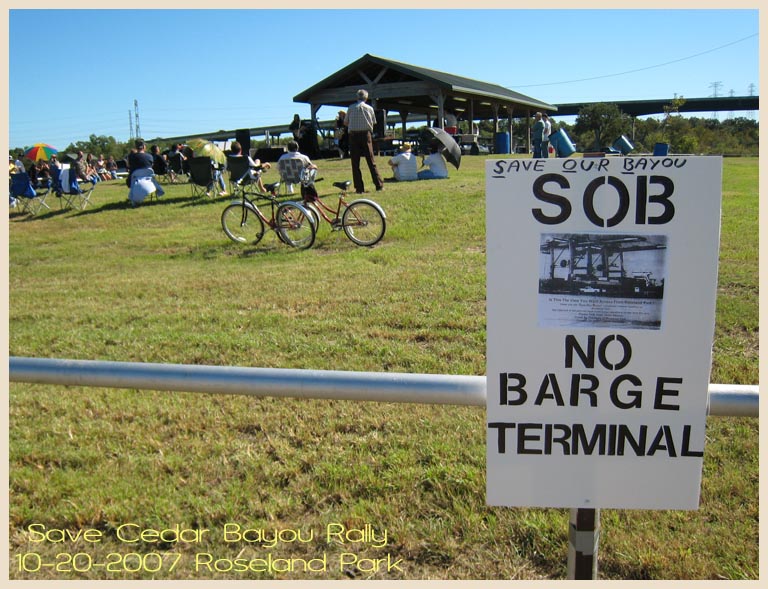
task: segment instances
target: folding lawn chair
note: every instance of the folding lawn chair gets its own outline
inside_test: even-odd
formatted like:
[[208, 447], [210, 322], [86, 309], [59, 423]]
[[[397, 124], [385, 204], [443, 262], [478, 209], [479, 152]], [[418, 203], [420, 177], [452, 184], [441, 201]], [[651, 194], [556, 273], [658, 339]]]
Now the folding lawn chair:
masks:
[[278, 160], [278, 169], [284, 188], [284, 194], [293, 194], [293, 184], [301, 184], [301, 174], [304, 167], [304, 163], [301, 159], [295, 158], [286, 158]]
[[175, 182], [177, 178], [185, 173], [181, 154], [179, 152], [175, 152], [167, 155], [168, 167], [172, 174], [169, 173], [169, 179], [173, 182]]
[[210, 197], [212, 189], [214, 191], [215, 177], [211, 158], [207, 157], [193, 157], [188, 159], [190, 175], [190, 185], [193, 196], [203, 196]]
[[162, 181], [166, 183], [169, 183], [173, 181], [171, 178], [172, 171], [166, 158], [162, 157], [154, 159], [152, 168], [155, 176], [159, 182]]
[[[236, 199], [241, 199], [244, 193], [254, 195], [261, 192], [257, 186], [257, 179], [262, 172], [262, 168], [251, 168], [247, 157], [233, 156], [227, 156], [227, 168], [230, 174], [230, 192]], [[280, 186], [280, 181], [263, 185], [267, 193], [275, 194]], [[255, 172], [253, 178], [251, 174], [251, 171]], [[249, 187], [254, 187], [250, 192]]]
[[51, 188], [45, 188], [45, 190], [35, 189], [27, 172], [21, 172], [10, 175], [10, 195], [21, 203], [23, 212], [35, 215], [43, 208], [50, 210], [50, 206], [44, 201]]
[[[57, 197], [61, 198], [60, 205], [63, 209], [66, 203], [67, 208], [77, 208], [81, 210], [85, 209], [90, 202], [91, 195], [96, 185], [95, 181], [84, 181], [78, 180], [74, 169], [72, 167], [61, 169], [57, 167], [51, 167], [53, 190]], [[84, 190], [82, 185], [88, 185], [90, 187]]]
[[248, 163], [248, 158], [240, 156], [227, 156], [227, 166], [230, 176], [230, 193], [237, 198], [241, 198], [246, 186], [251, 185], [254, 181], [250, 175], [250, 167]]

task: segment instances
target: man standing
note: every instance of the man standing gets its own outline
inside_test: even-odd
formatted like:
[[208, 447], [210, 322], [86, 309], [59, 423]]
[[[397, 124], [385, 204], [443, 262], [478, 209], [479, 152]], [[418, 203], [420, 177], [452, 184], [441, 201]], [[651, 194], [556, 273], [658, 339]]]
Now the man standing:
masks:
[[383, 190], [383, 182], [377, 168], [374, 158], [373, 150], [372, 133], [376, 120], [374, 109], [366, 103], [368, 96], [367, 90], [361, 89], [357, 91], [357, 102], [348, 108], [345, 119], [345, 124], [348, 128], [349, 134], [349, 148], [352, 167], [353, 181], [356, 193], [364, 193], [364, 184], [360, 167], [360, 157], [365, 158], [377, 191]]
[[549, 158], [549, 137], [552, 131], [551, 123], [547, 114], [543, 112], [542, 116], [542, 120], [544, 124], [544, 128], [542, 140], [542, 158]]
[[538, 112], [535, 115], [535, 122], [532, 128], [533, 158], [540, 158], [544, 157], [542, 153], [542, 147], [543, 135], [545, 126], [542, 120], [542, 113]]

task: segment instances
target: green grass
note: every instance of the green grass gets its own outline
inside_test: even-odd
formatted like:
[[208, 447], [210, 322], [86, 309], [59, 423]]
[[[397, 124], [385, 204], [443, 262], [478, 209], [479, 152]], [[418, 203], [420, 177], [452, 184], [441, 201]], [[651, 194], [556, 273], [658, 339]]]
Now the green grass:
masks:
[[[363, 579], [540, 579], [566, 577], [568, 512], [560, 510], [485, 507], [485, 416], [482, 408], [319, 401], [39, 385], [15, 383], [10, 385], [10, 575], [19, 579]], [[169, 186], [162, 201], [130, 209], [121, 182], [99, 184], [86, 211], [60, 211], [53, 197], [51, 213], [32, 219], [12, 213], [9, 224], [10, 354], [16, 356], [363, 371], [482, 375], [485, 370], [485, 304], [484, 159], [467, 156], [449, 180], [387, 185], [384, 192], [369, 194], [387, 210], [388, 228], [382, 243], [363, 249], [323, 224], [312, 250], [294, 251], [269, 233], [258, 246], [240, 247], [226, 240], [218, 221], [227, 200], [191, 199], [187, 185]], [[600, 577], [606, 579], [758, 579], [758, 421], [753, 419], [709, 418], [700, 510], [693, 512], [601, 510]], [[725, 159], [721, 259], [712, 383], [758, 383], [758, 159]], [[58, 571], [18, 572], [18, 553], [40, 552], [50, 559], [63, 552], [87, 552], [95, 562], [110, 553], [182, 553], [174, 572]], [[197, 551], [221, 558], [315, 558], [327, 553], [328, 572], [196, 572], [192, 565]], [[200, 544], [126, 543], [117, 539], [116, 529], [127, 522], [150, 528], [209, 528], [212, 535]], [[223, 528], [229, 522], [252, 528], [316, 531], [313, 543], [281, 543], [272, 550], [258, 543], [224, 543]], [[319, 532], [334, 523], [388, 530], [387, 547], [328, 542]], [[74, 530], [98, 529], [105, 538], [95, 545], [32, 543], [29, 524]], [[331, 182], [350, 178], [348, 161], [321, 161], [320, 194], [332, 192]], [[340, 571], [337, 563], [343, 552], [370, 559], [403, 559], [393, 571], [373, 571], [369, 561]]]

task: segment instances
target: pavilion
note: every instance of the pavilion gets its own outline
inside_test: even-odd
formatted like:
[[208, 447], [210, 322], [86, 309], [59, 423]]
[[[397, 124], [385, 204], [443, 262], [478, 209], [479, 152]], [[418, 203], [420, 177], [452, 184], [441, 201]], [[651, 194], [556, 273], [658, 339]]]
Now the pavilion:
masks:
[[461, 121], [469, 121], [471, 134], [471, 122], [478, 120], [493, 120], [495, 132], [499, 132], [499, 119], [507, 119], [508, 125], [507, 131], [512, 138], [512, 118], [530, 118], [535, 111], [557, 112], [557, 107], [501, 86], [387, 59], [369, 54], [365, 55], [295, 96], [293, 102], [310, 103], [312, 120], [317, 121], [317, 112], [323, 106], [345, 108], [355, 101], [356, 91], [361, 88], [368, 90], [370, 103], [376, 111], [384, 111], [385, 117], [390, 110], [399, 113], [404, 136], [409, 115], [419, 115], [426, 118], [428, 125], [443, 127], [446, 113], [452, 113]]

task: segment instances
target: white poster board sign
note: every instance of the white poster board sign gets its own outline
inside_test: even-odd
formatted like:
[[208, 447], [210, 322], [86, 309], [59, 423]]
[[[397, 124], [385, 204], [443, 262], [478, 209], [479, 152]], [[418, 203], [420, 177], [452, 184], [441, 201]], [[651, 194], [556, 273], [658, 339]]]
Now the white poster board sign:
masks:
[[719, 243], [722, 160], [718, 157], [675, 156], [488, 160], [486, 167], [487, 230], [487, 503], [491, 505], [582, 508], [697, 509], [699, 499], [714, 326]]

